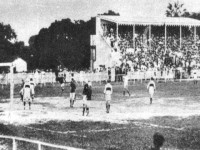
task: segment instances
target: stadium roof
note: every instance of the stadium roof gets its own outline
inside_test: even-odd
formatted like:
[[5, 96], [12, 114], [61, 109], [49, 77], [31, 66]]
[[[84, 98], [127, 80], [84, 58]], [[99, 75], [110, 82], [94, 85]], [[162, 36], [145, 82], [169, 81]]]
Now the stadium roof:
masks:
[[101, 15], [100, 18], [107, 21], [117, 23], [120, 25], [155, 25], [159, 26], [163, 25], [174, 26], [200, 26], [200, 20], [190, 18], [182, 17], [162, 17], [158, 18], [148, 17], [129, 17], [115, 16]]

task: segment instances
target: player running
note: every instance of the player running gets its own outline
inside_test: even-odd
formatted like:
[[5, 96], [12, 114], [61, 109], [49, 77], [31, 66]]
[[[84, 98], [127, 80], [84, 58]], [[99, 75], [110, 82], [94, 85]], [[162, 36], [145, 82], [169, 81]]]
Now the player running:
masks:
[[150, 104], [152, 104], [152, 101], [154, 93], [156, 88], [155, 84], [154, 79], [155, 78], [151, 77], [150, 81], [147, 86], [148, 92], [149, 90], [150, 98]]
[[70, 107], [73, 107], [75, 99], [75, 95], [76, 85], [74, 78], [71, 79], [70, 88]]
[[64, 91], [65, 81], [64, 75], [62, 75], [62, 76], [58, 78], [59, 84], [60, 82], [61, 89], [61, 93], [62, 95]]
[[110, 84], [110, 80], [108, 80], [106, 85], [105, 86], [104, 91], [106, 103], [106, 112], [109, 113], [110, 109], [111, 99], [113, 98], [111, 98], [113, 91], [112, 85]]
[[122, 77], [124, 78], [123, 82], [124, 80], [124, 86], [123, 95], [125, 96], [126, 91], [129, 95], [130, 97], [131, 95], [128, 88], [128, 82], [129, 78], [127, 74], [126, 76]]
[[89, 86], [87, 82], [86, 83], [84, 86], [83, 93], [83, 117], [86, 110], [87, 115], [86, 113], [87, 117], [89, 114], [89, 105], [88, 98], [89, 90]]

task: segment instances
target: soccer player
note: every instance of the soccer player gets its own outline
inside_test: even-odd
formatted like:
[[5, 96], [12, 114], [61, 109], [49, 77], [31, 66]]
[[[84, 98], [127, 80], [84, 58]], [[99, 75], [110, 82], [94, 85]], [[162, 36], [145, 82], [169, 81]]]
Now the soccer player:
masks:
[[147, 86], [148, 92], [149, 90], [150, 98], [150, 104], [152, 104], [152, 101], [154, 93], [156, 88], [155, 84], [154, 79], [155, 78], [151, 77], [150, 81]]
[[106, 112], [109, 113], [110, 109], [111, 99], [113, 98], [111, 98], [113, 91], [112, 85], [110, 84], [110, 80], [108, 80], [106, 85], [105, 86], [104, 91], [106, 103]]
[[19, 93], [21, 98], [21, 101], [23, 101], [23, 88], [25, 83], [23, 79], [22, 80], [21, 89]]
[[35, 92], [35, 81], [34, 83], [33, 78], [30, 78], [30, 85], [32, 96], [31, 94], [32, 100], [34, 100]]
[[58, 78], [61, 88], [61, 93], [65, 92], [64, 91], [65, 81], [64, 75], [62, 73], [61, 77]]
[[83, 117], [85, 113], [85, 110], [87, 114], [86, 114], [88, 117], [89, 113], [89, 106], [88, 101], [89, 87], [88, 83], [86, 82], [85, 86], [84, 84], [83, 95]]
[[92, 84], [90, 80], [88, 83], [89, 90], [88, 88], [88, 100], [91, 100], [92, 92]]
[[27, 102], [29, 105], [29, 109], [31, 109], [31, 105], [32, 97], [31, 99], [32, 92], [30, 82], [31, 81], [27, 80], [24, 85], [22, 93], [23, 93], [23, 99], [24, 109], [25, 111], [25, 106]]
[[197, 72], [195, 71], [193, 76], [194, 78], [194, 84], [197, 84]]
[[70, 88], [70, 107], [73, 107], [75, 99], [75, 95], [76, 85], [74, 78], [71, 79]]
[[123, 82], [124, 80], [124, 86], [123, 95], [125, 96], [126, 91], [129, 95], [130, 97], [131, 95], [128, 88], [128, 81], [129, 79], [127, 75], [122, 78], [124, 78]]

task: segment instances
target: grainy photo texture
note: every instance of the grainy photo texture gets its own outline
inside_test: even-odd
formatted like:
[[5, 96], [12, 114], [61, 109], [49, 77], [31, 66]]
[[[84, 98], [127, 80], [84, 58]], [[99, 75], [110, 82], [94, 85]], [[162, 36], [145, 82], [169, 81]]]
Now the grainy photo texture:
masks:
[[0, 0], [0, 150], [200, 150], [200, 20], [200, 0], [194, 0], [60, 0]]

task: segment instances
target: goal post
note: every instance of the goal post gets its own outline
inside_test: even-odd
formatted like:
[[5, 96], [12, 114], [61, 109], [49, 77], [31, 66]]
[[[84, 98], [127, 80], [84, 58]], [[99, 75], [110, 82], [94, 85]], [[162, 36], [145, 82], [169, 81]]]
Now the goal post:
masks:
[[11, 61], [11, 63], [0, 63], [0, 67], [9, 67], [10, 71], [10, 102], [12, 103], [13, 102], [14, 94], [14, 75], [13, 77], [14, 69], [14, 65]]

